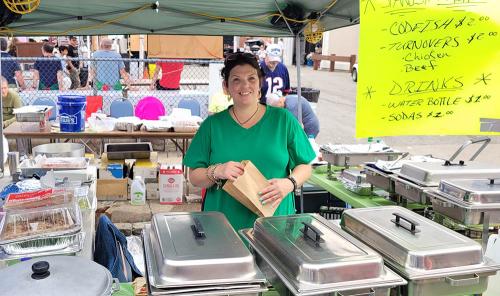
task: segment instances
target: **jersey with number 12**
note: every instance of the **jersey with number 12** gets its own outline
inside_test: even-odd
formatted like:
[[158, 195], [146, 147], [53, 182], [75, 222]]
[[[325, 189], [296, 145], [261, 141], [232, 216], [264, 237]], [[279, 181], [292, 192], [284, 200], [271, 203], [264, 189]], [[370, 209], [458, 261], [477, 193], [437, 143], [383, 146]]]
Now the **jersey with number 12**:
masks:
[[272, 93], [279, 91], [284, 95], [290, 91], [290, 85], [289, 74], [287, 69], [285, 65], [279, 62], [274, 71], [270, 70], [263, 61], [260, 66], [264, 73], [265, 77], [262, 85], [261, 92], [261, 102], [266, 102], [266, 96]]

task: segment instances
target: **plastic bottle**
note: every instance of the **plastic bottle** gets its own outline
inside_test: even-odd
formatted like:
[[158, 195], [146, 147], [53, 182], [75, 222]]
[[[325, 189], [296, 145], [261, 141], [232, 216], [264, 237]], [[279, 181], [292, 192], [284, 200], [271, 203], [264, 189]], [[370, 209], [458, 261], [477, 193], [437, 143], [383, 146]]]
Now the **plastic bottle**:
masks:
[[144, 181], [143, 181], [141, 176], [135, 176], [131, 186], [130, 195], [130, 203], [133, 205], [144, 205], [146, 200], [146, 191]]

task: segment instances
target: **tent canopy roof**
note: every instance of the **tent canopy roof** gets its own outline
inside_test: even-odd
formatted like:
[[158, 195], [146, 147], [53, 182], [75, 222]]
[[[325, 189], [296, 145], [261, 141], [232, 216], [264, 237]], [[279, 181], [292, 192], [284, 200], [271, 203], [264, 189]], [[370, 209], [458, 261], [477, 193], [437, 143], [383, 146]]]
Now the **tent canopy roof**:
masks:
[[294, 36], [286, 27], [277, 27], [271, 24], [272, 15], [278, 12], [276, 2], [280, 9], [284, 9], [288, 4], [293, 3], [303, 7], [307, 18], [312, 12], [322, 13], [321, 21], [326, 31], [355, 24], [359, 22], [359, 0], [304, 0], [300, 1], [272, 0], [162, 0], [158, 1], [120, 0], [41, 0], [40, 6], [34, 12], [23, 15], [21, 19], [3, 28], [3, 33], [16, 36], [23, 36], [86, 35], [119, 34], [157, 34], [180, 35], [227, 35], [250, 36], [270, 36], [279, 37]]

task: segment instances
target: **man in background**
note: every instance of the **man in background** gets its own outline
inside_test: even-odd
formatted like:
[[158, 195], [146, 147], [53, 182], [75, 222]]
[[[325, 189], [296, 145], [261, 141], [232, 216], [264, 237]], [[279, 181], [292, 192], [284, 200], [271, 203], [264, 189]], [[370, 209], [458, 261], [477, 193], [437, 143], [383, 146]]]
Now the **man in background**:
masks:
[[4, 58], [13, 58], [7, 51], [8, 47], [8, 43], [6, 38], [0, 38], [1, 62], [1, 75], [7, 80], [8, 84], [11, 88], [17, 88], [16, 81], [17, 80], [20, 89], [25, 89], [25, 83], [20, 66], [18, 62], [14, 60], [7, 60]]
[[284, 96], [290, 92], [290, 84], [289, 73], [286, 66], [281, 62], [282, 52], [281, 48], [276, 44], [270, 44], [266, 49], [266, 56], [263, 62], [260, 63], [260, 66], [263, 71], [265, 76], [261, 89], [261, 97], [260, 102], [265, 104], [267, 96], [274, 93], [280, 93]]
[[9, 88], [7, 79], [2, 76], [0, 77], [1, 87], [2, 100], [3, 124], [3, 128], [5, 128], [11, 124], [16, 120], [13, 113], [13, 109], [22, 107], [22, 102], [17, 92]]
[[[180, 62], [157, 62], [150, 87], [151, 90], [180, 90], [180, 83], [182, 71], [183, 71], [184, 63]], [[160, 80], [158, 77], [160, 70], [162, 74]]]
[[[76, 89], [80, 87], [80, 80], [79, 76], [80, 70], [80, 61], [76, 60], [72, 60], [74, 61], [71, 61], [72, 67], [68, 65], [67, 69], [68, 69], [70, 75], [69, 76], [71, 80], [71, 89]], [[78, 40], [76, 36], [69, 36], [69, 43], [67, 47], [67, 57], [72, 58], [79, 58], [78, 47]]]
[[122, 85], [120, 81], [120, 76], [124, 79], [125, 83], [130, 87], [130, 78], [128, 73], [126, 72], [124, 63], [121, 56], [116, 51], [112, 50], [112, 41], [107, 38], [102, 38], [100, 44], [100, 50], [96, 51], [92, 56], [96, 59], [110, 59], [109, 61], [99, 60], [90, 65], [89, 76], [87, 88], [92, 81], [94, 83], [94, 87], [98, 90], [122, 90]]
[[[301, 97], [300, 102], [302, 110], [302, 123], [306, 135], [316, 138], [319, 133], [319, 121], [310, 104], [304, 97]], [[299, 101], [297, 95], [289, 95], [285, 97], [282, 97], [275, 94], [272, 94], [267, 97], [267, 105], [278, 107], [285, 108], [289, 111], [298, 119], [298, 105]]]
[[35, 61], [33, 68], [33, 78], [35, 88], [38, 84], [38, 90], [57, 90], [62, 89], [63, 70], [62, 67], [61, 60], [53, 55], [54, 47], [51, 43], [45, 42], [42, 47], [42, 52], [43, 56], [51, 59], [45, 60], [39, 60]]

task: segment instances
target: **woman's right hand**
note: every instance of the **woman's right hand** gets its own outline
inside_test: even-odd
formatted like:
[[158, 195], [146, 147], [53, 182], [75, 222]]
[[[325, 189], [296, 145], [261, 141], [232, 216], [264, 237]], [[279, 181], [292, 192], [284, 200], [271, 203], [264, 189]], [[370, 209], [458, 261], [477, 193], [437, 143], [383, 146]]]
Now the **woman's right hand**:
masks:
[[214, 174], [217, 179], [225, 179], [233, 181], [244, 173], [244, 165], [239, 162], [230, 161], [225, 163], [224, 163], [217, 166], [215, 170]]

